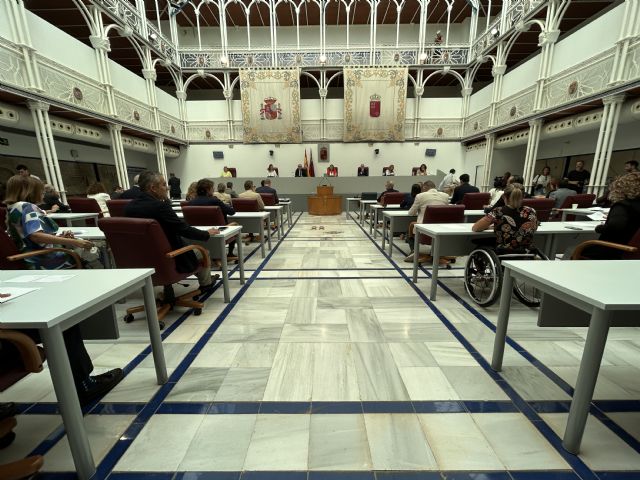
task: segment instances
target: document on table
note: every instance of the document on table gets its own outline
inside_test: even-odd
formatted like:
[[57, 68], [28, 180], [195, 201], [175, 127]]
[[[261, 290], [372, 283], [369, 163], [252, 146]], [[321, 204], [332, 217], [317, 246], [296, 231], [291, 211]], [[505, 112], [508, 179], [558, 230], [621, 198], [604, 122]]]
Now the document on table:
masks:
[[43, 275], [31, 274], [29, 275], [23, 275], [6, 280], [4, 283], [57, 283], [65, 281], [72, 278], [76, 276], [75, 274], [65, 274]]
[[587, 218], [588, 218], [594, 221], [602, 221], [606, 219], [607, 215], [606, 213], [601, 211], [598, 211], [594, 213], [587, 216]]
[[9, 287], [0, 286], [0, 303], [5, 303], [11, 300], [31, 292], [39, 289], [35, 288], [10, 287]]

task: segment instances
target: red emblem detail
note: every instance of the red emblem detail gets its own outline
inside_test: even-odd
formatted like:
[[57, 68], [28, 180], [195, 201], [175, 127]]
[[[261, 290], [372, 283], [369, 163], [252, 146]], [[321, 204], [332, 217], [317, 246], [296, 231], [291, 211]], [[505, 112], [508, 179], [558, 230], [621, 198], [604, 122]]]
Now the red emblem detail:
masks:
[[279, 103], [276, 103], [278, 99], [271, 97], [266, 97], [264, 101], [259, 112], [262, 120], [267, 120], [282, 119], [282, 110]]
[[381, 108], [381, 99], [380, 95], [376, 94], [370, 96], [370, 106], [369, 111], [370, 117], [376, 118], [380, 116]]

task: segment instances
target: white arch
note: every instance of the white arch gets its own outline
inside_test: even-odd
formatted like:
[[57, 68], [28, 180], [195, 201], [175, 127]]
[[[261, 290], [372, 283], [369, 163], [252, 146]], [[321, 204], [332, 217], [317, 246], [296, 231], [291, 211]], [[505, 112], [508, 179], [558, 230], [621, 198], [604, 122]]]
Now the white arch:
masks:
[[200, 77], [205, 78], [207, 77], [212, 78], [219, 83], [223, 90], [225, 89], [225, 85], [215, 76], [212, 74], [205, 72], [201, 75], [200, 73], [195, 73], [189, 76], [187, 80], [186, 80], [182, 89], [186, 92], [189, 85], [196, 77]]
[[460, 84], [460, 86], [464, 88], [465, 82], [464, 84], [464, 79], [457, 71], [449, 69], [441, 69], [443, 70], [438, 70], [433, 72], [427, 76], [425, 80], [422, 82], [421, 87], [424, 88], [428, 80], [435, 75], [439, 73], [443, 75], [448, 75], [446, 74], [452, 75], [456, 78], [457, 78]]

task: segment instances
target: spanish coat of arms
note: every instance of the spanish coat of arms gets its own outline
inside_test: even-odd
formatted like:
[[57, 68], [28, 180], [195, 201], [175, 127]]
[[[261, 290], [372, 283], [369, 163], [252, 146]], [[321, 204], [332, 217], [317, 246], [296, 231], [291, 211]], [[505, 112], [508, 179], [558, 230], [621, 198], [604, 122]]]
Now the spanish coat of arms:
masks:
[[380, 116], [381, 110], [381, 96], [377, 94], [374, 94], [370, 96], [369, 114], [371, 118], [372, 117], [376, 118]]
[[282, 110], [279, 103], [277, 103], [277, 99], [272, 97], [267, 97], [262, 104], [259, 112], [261, 120], [267, 120], [282, 119]]

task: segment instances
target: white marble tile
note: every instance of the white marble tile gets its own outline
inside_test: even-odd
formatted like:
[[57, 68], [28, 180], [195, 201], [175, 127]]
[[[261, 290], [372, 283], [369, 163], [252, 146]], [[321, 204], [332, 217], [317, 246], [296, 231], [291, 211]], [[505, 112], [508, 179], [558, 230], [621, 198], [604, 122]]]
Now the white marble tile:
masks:
[[269, 309], [265, 307], [263, 311], [259, 312], [243, 309], [233, 309], [224, 322], [224, 326], [241, 325], [247, 325], [282, 326], [285, 322], [287, 315], [287, 308], [275, 308]]
[[242, 470], [249, 445], [255, 427], [256, 415], [233, 414], [235, 415], [209, 415], [205, 416], [194, 436], [178, 468], [179, 471], [238, 471]]
[[27, 456], [36, 447], [50, 434], [57, 428], [62, 425], [62, 420], [60, 416], [56, 415], [20, 415], [16, 416], [17, 424], [13, 431], [16, 433], [16, 438], [9, 448], [0, 449], [0, 464], [7, 463]]
[[426, 367], [437, 366], [437, 363], [424, 342], [418, 343], [390, 343], [389, 346], [397, 366], [400, 367]]
[[433, 453], [420, 426], [417, 416], [413, 414], [366, 414], [364, 415], [371, 456], [374, 470], [436, 470], [437, 466]]
[[255, 429], [248, 448], [243, 470], [254, 471], [265, 471], [308, 470], [309, 444], [310, 415], [259, 415], [255, 425]]
[[313, 346], [313, 374], [312, 401], [359, 401], [360, 397], [357, 375], [353, 356], [352, 343], [320, 343]]
[[475, 360], [461, 344], [457, 342], [426, 342], [427, 347], [439, 366], [461, 366], [474, 367], [479, 365]]
[[[589, 414], [580, 449], [579, 457], [593, 470], [603, 471], [634, 470], [640, 469], [640, 455], [636, 452], [615, 434], [594, 417]], [[568, 417], [564, 412], [556, 414], [540, 414], [543, 419], [554, 431], [558, 436], [563, 437]]]
[[338, 308], [317, 308], [315, 315], [315, 323], [322, 324], [347, 324], [347, 310]]
[[351, 470], [371, 470], [372, 466], [364, 419], [363, 415], [333, 414], [324, 414], [320, 415], [311, 415], [309, 451], [309, 470], [318, 470], [346, 471]]
[[353, 351], [361, 399], [368, 401], [408, 400], [409, 397], [399, 372], [387, 345], [375, 343], [355, 343]]
[[[160, 387], [157, 383], [155, 368], [145, 368], [139, 366], [132, 371], [112, 390], [102, 399], [102, 402], [148, 402]], [[174, 369], [168, 367], [167, 370], [170, 376]]]
[[43, 372], [36, 374], [31, 374], [16, 383], [0, 394], [0, 402], [25, 402], [23, 403], [33, 402], [56, 401], [51, 378], [47, 368]]
[[[84, 423], [94, 460], [99, 464], [105, 456], [135, 418], [131, 415], [89, 415], [84, 417]], [[73, 472], [76, 470], [72, 459], [67, 435], [65, 435], [45, 456], [44, 471], [59, 472]]]
[[258, 401], [262, 400], [271, 368], [230, 368], [215, 396], [215, 401]]
[[615, 413], [607, 413], [606, 415], [612, 419], [616, 423], [635, 438], [640, 441], [640, 412], [619, 412]]
[[509, 398], [493, 379], [484, 371], [482, 367], [456, 366], [442, 366], [441, 370], [458, 395], [460, 399], [467, 400], [478, 400], [489, 401], [508, 400]]
[[359, 310], [351, 309], [347, 311], [347, 324], [350, 338], [352, 342], [385, 342], [384, 334], [379, 325], [379, 322], [373, 309], [365, 309]]
[[244, 325], [227, 325], [223, 324], [211, 338], [210, 343], [216, 343], [220, 342], [224, 343], [261, 342], [273, 343], [279, 341], [283, 326], [261, 325], [250, 324]]
[[456, 400], [460, 398], [458, 394], [449, 382], [439, 367], [400, 367], [399, 371], [410, 398], [412, 400], [423, 400], [427, 401], [444, 400]]
[[285, 324], [282, 331], [280, 342], [302, 342], [306, 343], [319, 342], [349, 342], [349, 332], [347, 325], [337, 324]]
[[244, 344], [240, 344], [240, 347], [232, 362], [231, 367], [249, 368], [264, 367], [271, 367], [273, 363], [278, 346], [278, 343], [246, 343]]
[[95, 367], [114, 368], [121, 368], [122, 366], [127, 364], [137, 356], [149, 344], [137, 343], [116, 343], [118, 344], [113, 344], [105, 351], [97, 357], [92, 357], [92, 362]]
[[277, 350], [263, 399], [267, 401], [311, 401], [313, 368], [313, 344], [303, 343], [281, 343]]
[[473, 419], [499, 458], [508, 470], [547, 470], [566, 469], [570, 468], [554, 448], [531, 423], [521, 413], [482, 413], [480, 414], [471, 414]]
[[[192, 349], [194, 345], [192, 344], [186, 344], [173, 343], [169, 344], [164, 344], [163, 348], [166, 365], [171, 368], [175, 368], [183, 361], [186, 356]], [[139, 367], [148, 368], [155, 368], [152, 352], [140, 363]], [[122, 366], [124, 362], [119, 365]]]
[[303, 297], [299, 298], [292, 298], [289, 308], [286, 315], [285, 322], [288, 324], [307, 324], [316, 323], [317, 298], [309, 297]]
[[113, 471], [130, 471], [157, 472], [176, 471], [188, 450], [195, 435], [204, 419], [205, 415], [154, 415], [116, 465]]
[[[367, 297], [366, 286], [368, 280], [350, 279], [342, 280], [341, 279], [340, 283], [343, 295], [347, 297]], [[341, 267], [347, 267], [347, 266], [341, 264]], [[353, 271], [345, 272], [346, 273], [353, 273]]]
[[310, 297], [318, 297], [319, 281], [317, 280], [297, 280], [295, 286], [293, 294], [293, 298]]
[[207, 343], [202, 349], [191, 364], [191, 368], [207, 367], [212, 368], [226, 368], [231, 367], [238, 352], [243, 345], [239, 343]]
[[568, 400], [571, 398], [535, 367], [531, 366], [507, 366], [502, 369], [501, 376], [526, 400]]
[[504, 470], [505, 467], [487, 441], [469, 414], [463, 413], [442, 413], [440, 414], [418, 414], [419, 419], [437, 461], [438, 469], [443, 470]]
[[[622, 386], [614, 382], [604, 375], [604, 367], [601, 367], [597, 380], [594, 392], [593, 398], [599, 400], [607, 399], [611, 400], [622, 399], [634, 399], [638, 397], [631, 394]], [[553, 368], [553, 371], [572, 386], [575, 386], [578, 374], [579, 368], [578, 366], [574, 367], [557, 367]], [[632, 382], [634, 381], [634, 376], [628, 379]]]
[[213, 401], [228, 371], [228, 368], [212, 368], [190, 367], [170, 392], [166, 399], [167, 401], [172, 402], [209, 401]]
[[381, 323], [381, 327], [388, 342], [452, 342], [456, 339], [441, 323]]
[[173, 343], [194, 344], [201, 338], [208, 329], [208, 325], [188, 325], [182, 324], [163, 341], [163, 343]]

